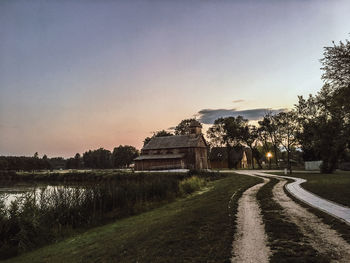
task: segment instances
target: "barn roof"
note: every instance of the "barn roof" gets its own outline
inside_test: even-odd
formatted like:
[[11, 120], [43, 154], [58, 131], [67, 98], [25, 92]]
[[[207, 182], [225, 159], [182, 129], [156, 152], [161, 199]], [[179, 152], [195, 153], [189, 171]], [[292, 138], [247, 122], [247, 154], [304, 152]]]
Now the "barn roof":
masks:
[[[155, 137], [151, 139], [151, 140], [148, 144], [143, 147], [143, 150], [166, 149], [173, 148], [179, 148], [200, 147], [206, 147], [206, 143], [203, 137], [203, 136], [184, 135], [177, 135], [175, 136]], [[201, 140], [203, 140], [205, 146], [201, 145]]]

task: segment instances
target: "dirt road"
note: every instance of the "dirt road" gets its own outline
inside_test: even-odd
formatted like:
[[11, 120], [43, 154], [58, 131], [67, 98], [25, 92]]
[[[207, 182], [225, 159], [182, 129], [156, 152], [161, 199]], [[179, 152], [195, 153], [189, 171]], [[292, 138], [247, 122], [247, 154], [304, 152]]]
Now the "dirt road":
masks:
[[309, 212], [307, 209], [296, 203], [289, 197], [285, 193], [283, 188], [286, 183], [286, 180], [280, 179], [279, 183], [275, 185], [273, 192], [274, 200], [283, 207], [284, 211], [294, 224], [298, 226], [303, 234], [311, 245], [316, 250], [321, 254], [331, 258], [331, 262], [350, 262], [350, 245], [334, 230], [329, 226], [323, 223], [322, 220], [315, 215]]
[[261, 183], [254, 186], [245, 191], [239, 201], [237, 219], [237, 232], [236, 232], [233, 244], [233, 255], [231, 262], [241, 263], [250, 262], [259, 262], [264, 263], [269, 261], [270, 250], [267, 244], [267, 237], [265, 233], [264, 226], [258, 204], [256, 199], [256, 195], [260, 188], [270, 180], [264, 178], [264, 183]]
[[[287, 182], [284, 178], [273, 177], [280, 181], [274, 187], [272, 191], [273, 196], [273, 200], [283, 208], [282, 213], [284, 213], [292, 223], [298, 227], [303, 236], [303, 240], [312, 246], [319, 254], [331, 262], [350, 262], [350, 244], [346, 241], [334, 230], [330, 226], [326, 224], [318, 217], [302, 206], [298, 204], [285, 193], [284, 186]], [[254, 171], [240, 171], [241, 174], [246, 174], [252, 176], [256, 176], [264, 179], [264, 183], [258, 184], [250, 188], [244, 192], [238, 203], [237, 224], [237, 230], [234, 237], [233, 248], [233, 256], [230, 262], [269, 262], [269, 258], [272, 254], [269, 244], [262, 218], [260, 208], [256, 199], [256, 195], [261, 187], [270, 180], [265, 177], [261, 177], [262, 174]]]

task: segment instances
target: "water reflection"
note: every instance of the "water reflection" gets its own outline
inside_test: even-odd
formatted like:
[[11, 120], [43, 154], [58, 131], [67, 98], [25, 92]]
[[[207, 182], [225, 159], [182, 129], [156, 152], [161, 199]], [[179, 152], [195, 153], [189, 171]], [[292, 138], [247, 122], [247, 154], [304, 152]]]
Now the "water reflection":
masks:
[[[73, 185], [58, 185], [44, 184], [36, 185], [24, 183], [17, 183], [13, 184], [4, 182], [0, 182], [0, 198], [3, 200], [6, 207], [9, 207], [12, 201], [14, 201], [19, 198], [21, 198], [30, 193], [36, 196], [51, 194], [60, 190], [68, 191], [78, 190], [76, 189], [84, 190], [83, 186]], [[38, 200], [39, 203], [39, 197]]]

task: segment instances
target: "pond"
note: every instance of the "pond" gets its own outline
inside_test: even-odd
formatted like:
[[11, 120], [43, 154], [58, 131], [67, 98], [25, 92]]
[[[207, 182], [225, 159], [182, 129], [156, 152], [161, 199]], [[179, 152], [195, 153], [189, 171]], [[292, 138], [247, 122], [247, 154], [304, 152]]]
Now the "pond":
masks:
[[44, 196], [51, 195], [60, 191], [69, 192], [73, 192], [79, 190], [79, 189], [83, 191], [85, 188], [80, 185], [67, 185], [59, 184], [61, 185], [47, 184], [34, 184], [22, 182], [21, 183], [1, 182], [0, 180], [0, 200], [4, 200], [5, 207], [9, 207], [12, 201], [14, 201], [19, 198], [23, 197], [26, 195], [31, 194], [37, 197], [38, 201], [39, 201], [41, 195], [46, 195]]

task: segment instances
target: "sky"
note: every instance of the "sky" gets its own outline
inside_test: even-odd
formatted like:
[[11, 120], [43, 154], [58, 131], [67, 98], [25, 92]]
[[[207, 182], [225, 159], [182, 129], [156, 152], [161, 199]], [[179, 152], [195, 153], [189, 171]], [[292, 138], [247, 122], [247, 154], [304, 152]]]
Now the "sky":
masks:
[[1, 0], [0, 5], [0, 155], [24, 155], [31, 156], [37, 151], [41, 155], [70, 157], [79, 152], [102, 147], [110, 150], [119, 145], [132, 145], [140, 149], [144, 138], [151, 135], [153, 131], [174, 127], [183, 119], [195, 117], [208, 126], [219, 116], [236, 116], [240, 114], [251, 120], [257, 120], [269, 109], [277, 111], [294, 107], [298, 95], [315, 94], [322, 86], [320, 65], [324, 47], [349, 38], [350, 28], [350, 1], [295, 0], [283, 1], [205, 1], [176, 1], [146, 0], [142, 1], [82, 0], [39, 1], [31, 0]]

